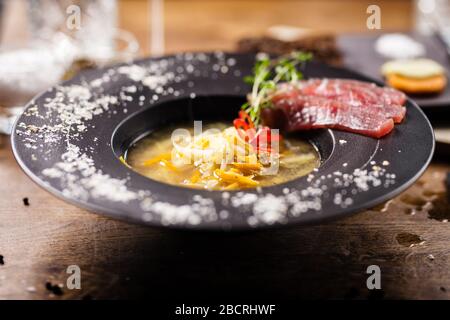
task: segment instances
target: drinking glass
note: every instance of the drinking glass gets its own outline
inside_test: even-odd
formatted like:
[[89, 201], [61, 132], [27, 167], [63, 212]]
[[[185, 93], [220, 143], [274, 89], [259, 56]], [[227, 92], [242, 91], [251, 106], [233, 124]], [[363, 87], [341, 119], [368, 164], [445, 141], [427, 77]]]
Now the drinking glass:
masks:
[[74, 70], [80, 69], [79, 65], [86, 64], [96, 66], [102, 66], [109, 63], [133, 59], [139, 50], [139, 44], [131, 33], [117, 28], [117, 0], [0, 0], [0, 133], [10, 133], [14, 120], [21, 111], [23, 106], [37, 94], [60, 81]]

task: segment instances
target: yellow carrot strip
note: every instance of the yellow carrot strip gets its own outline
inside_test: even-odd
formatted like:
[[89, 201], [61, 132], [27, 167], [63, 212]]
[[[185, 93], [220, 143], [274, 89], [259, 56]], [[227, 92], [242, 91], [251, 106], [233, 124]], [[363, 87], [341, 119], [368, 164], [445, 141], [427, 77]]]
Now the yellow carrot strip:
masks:
[[242, 174], [241, 171], [236, 168], [230, 168], [229, 171], [232, 172], [236, 173], [241, 175]]
[[193, 184], [197, 183], [201, 176], [201, 174], [199, 170], [195, 170], [191, 177], [189, 181]]
[[226, 190], [233, 190], [238, 188], [239, 186], [240, 185], [236, 182], [234, 183], [232, 183], [222, 189]]
[[216, 169], [214, 173], [216, 173], [214, 174], [223, 180], [223, 181], [231, 183], [237, 183], [246, 185], [251, 186], [256, 186], [260, 183], [259, 182], [252, 179], [231, 171], [226, 172], [222, 170], [218, 169]]
[[158, 163], [162, 160], [167, 160], [171, 159], [171, 153], [165, 153], [160, 155], [159, 155], [152, 158], [148, 160], [147, 160], [142, 164], [145, 166], [150, 166]]
[[231, 163], [231, 165], [238, 169], [242, 171], [259, 171], [262, 169], [262, 165], [259, 163], [241, 163], [237, 162], [235, 163]]

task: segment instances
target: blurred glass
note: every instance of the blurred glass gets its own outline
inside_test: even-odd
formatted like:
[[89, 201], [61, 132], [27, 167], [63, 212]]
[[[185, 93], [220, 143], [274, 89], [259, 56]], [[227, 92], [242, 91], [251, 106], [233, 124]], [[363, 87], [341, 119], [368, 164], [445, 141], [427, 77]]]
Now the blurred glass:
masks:
[[416, 30], [423, 34], [435, 36], [436, 38], [440, 40], [445, 47], [448, 55], [450, 58], [450, 0], [416, 0], [415, 15], [415, 22]]
[[117, 19], [117, 4], [115, 0], [29, 0], [30, 31], [32, 39], [48, 38], [57, 32], [62, 32], [75, 40], [78, 48], [85, 56], [94, 59], [100, 59], [104, 60], [111, 59], [115, 53], [115, 43]]
[[0, 132], [9, 132], [18, 109], [30, 100], [34, 96], [60, 81], [73, 75], [81, 69], [86, 67], [101, 66], [114, 62], [133, 59], [139, 49], [139, 44], [131, 33], [117, 28], [117, 0], [0, 0]]
[[415, 0], [416, 24], [416, 29], [422, 33], [429, 34], [435, 32], [436, 29], [445, 30], [447, 33], [450, 32], [450, 0]]

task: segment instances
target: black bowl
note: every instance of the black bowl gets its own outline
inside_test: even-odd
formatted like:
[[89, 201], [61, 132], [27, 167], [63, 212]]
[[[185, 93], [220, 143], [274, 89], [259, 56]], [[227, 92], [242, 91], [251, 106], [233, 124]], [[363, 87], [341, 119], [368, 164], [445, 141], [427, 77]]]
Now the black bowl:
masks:
[[[316, 146], [321, 156], [321, 167], [310, 175], [275, 186], [231, 192], [196, 190], [164, 184], [144, 177], [120, 163], [119, 158], [136, 141], [154, 130], [170, 124], [198, 120], [232, 120], [250, 88], [242, 82], [242, 76], [250, 74], [255, 56], [217, 53], [211, 54], [196, 53], [141, 60], [132, 65], [123, 65], [83, 73], [76, 78], [46, 92], [31, 102], [16, 124], [12, 138], [14, 153], [20, 165], [31, 178], [46, 189], [72, 203], [109, 216], [154, 226], [201, 230], [238, 230], [294, 224], [317, 223], [351, 214], [376, 205], [395, 196], [412, 184], [421, 174], [430, 162], [434, 148], [433, 132], [428, 121], [420, 109], [408, 98], [406, 120], [384, 138], [378, 140], [360, 135], [332, 130], [319, 130], [301, 134]], [[348, 78], [366, 81], [372, 80], [353, 72], [310, 62], [304, 71], [307, 77], [329, 77]]]
[[[139, 140], [147, 136], [157, 130], [165, 127], [190, 123], [193, 127], [194, 121], [201, 120], [206, 122], [223, 121], [231, 123], [238, 113], [241, 105], [245, 102], [245, 97], [241, 96], [231, 96], [218, 95], [216, 96], [198, 96], [194, 99], [188, 98], [184, 98], [172, 100], [158, 104], [153, 107], [137, 112], [126, 118], [118, 125], [112, 136], [112, 145], [115, 155], [119, 158], [125, 154], [129, 148], [136, 144]], [[318, 150], [322, 164], [328, 159], [334, 148], [335, 143], [331, 131], [323, 129], [299, 133], [295, 135], [300, 135], [302, 139], [310, 141]]]

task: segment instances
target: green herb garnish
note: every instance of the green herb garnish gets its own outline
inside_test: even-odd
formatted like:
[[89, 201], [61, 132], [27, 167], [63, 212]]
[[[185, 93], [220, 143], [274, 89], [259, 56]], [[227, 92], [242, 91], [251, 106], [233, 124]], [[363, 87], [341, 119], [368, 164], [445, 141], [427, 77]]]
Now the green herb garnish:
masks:
[[294, 53], [271, 60], [268, 56], [263, 56], [258, 58], [253, 69], [253, 75], [244, 77], [245, 82], [252, 85], [252, 90], [247, 103], [243, 104], [241, 108], [248, 113], [255, 125], [260, 124], [260, 113], [263, 108], [271, 106], [271, 95], [279, 82], [289, 82], [294, 83], [303, 78], [303, 73], [297, 69], [313, 57], [311, 53], [297, 52], [292, 52]]

